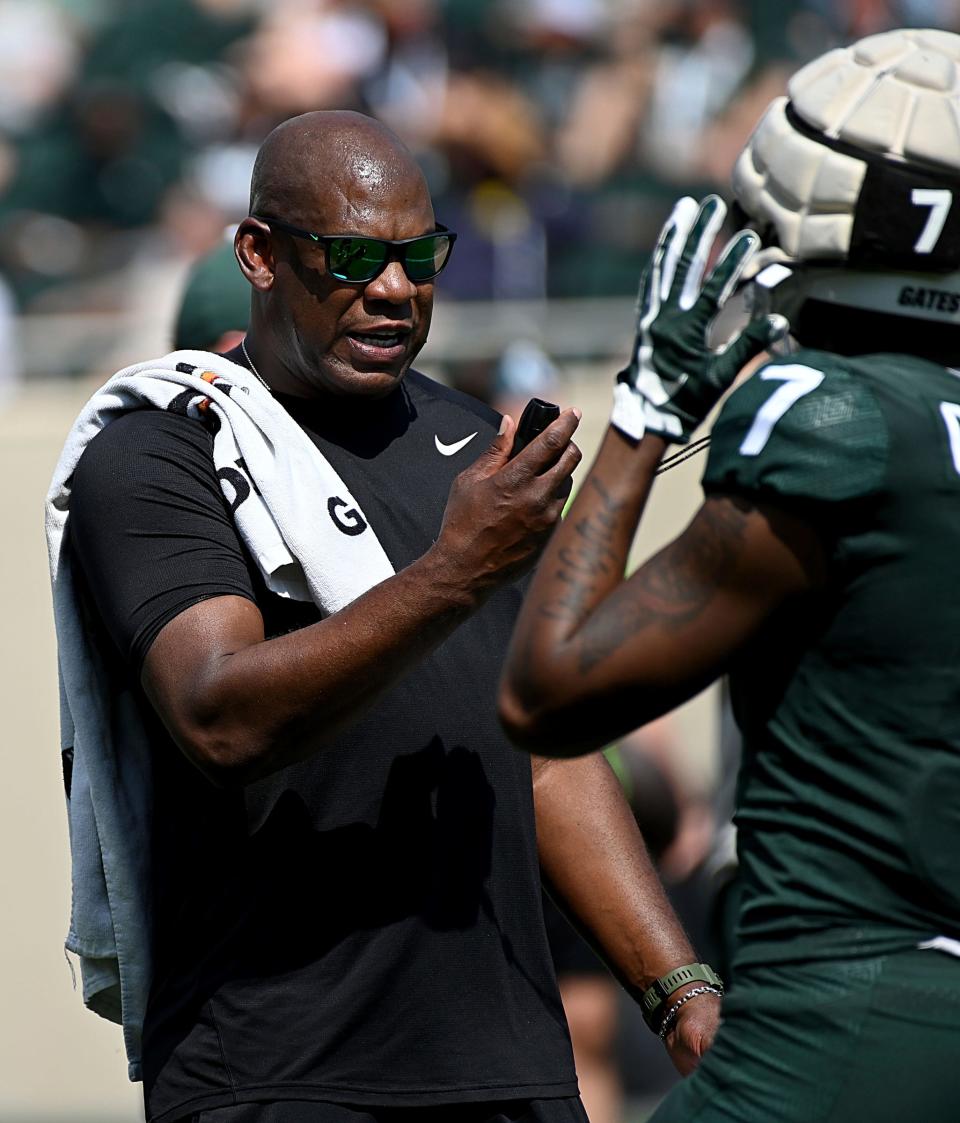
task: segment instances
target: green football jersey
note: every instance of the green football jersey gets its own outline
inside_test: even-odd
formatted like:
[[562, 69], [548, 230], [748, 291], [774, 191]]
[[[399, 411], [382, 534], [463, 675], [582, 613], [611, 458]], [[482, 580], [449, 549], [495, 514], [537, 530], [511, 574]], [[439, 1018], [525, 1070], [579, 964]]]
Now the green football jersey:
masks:
[[703, 489], [770, 501], [799, 515], [821, 533], [829, 563], [826, 586], [777, 612], [731, 671], [732, 704], [745, 741], [736, 812], [743, 892], [736, 963], [749, 964], [880, 954], [909, 947], [938, 934], [960, 937], [960, 592], [955, 567], [960, 568], [960, 375], [916, 357], [886, 354], [847, 358], [807, 349], [761, 368], [728, 398], [714, 427]]

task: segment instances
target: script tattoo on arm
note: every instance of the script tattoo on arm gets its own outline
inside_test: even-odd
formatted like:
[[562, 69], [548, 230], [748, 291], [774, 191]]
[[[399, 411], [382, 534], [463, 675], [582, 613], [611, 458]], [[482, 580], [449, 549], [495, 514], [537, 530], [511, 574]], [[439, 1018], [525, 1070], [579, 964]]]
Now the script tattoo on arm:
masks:
[[555, 576], [564, 586], [561, 594], [539, 607], [541, 615], [556, 620], [568, 621], [578, 625], [586, 616], [598, 593], [598, 584], [608, 584], [613, 570], [620, 567], [619, 555], [611, 545], [626, 503], [613, 501], [600, 479], [589, 478], [586, 485], [595, 491], [600, 501], [600, 507], [574, 524], [573, 529], [578, 538], [575, 544], [562, 548], [557, 556], [561, 567], [555, 571]]
[[730, 500], [707, 502], [683, 534], [643, 566], [629, 583], [620, 586], [588, 619], [579, 633], [579, 665], [581, 673], [587, 673], [612, 655], [634, 635], [653, 625], [677, 630], [691, 623], [709, 602], [715, 591], [736, 564], [743, 548], [747, 514]]

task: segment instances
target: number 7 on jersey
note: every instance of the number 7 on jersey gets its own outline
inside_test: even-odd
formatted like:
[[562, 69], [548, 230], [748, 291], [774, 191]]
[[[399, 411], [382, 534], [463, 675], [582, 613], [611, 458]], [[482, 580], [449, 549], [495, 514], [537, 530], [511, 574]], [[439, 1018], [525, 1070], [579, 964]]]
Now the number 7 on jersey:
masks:
[[767, 381], [778, 381], [782, 383], [759, 409], [739, 448], [740, 455], [749, 456], [759, 455], [766, 445], [776, 424], [796, 401], [810, 393], [820, 385], [824, 378], [824, 372], [800, 364], [768, 367], [760, 372], [758, 378]]

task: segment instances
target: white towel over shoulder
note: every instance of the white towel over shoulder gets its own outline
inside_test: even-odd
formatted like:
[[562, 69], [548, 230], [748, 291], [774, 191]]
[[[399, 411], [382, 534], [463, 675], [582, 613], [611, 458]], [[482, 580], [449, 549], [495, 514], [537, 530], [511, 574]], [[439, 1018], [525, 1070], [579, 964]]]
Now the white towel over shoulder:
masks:
[[[213, 461], [240, 535], [261, 571], [268, 588], [279, 595], [314, 603], [328, 616], [395, 572], [375, 533], [339, 475], [295, 421], [249, 371], [215, 354], [183, 350], [119, 371], [87, 402], [68, 436], [47, 496], [45, 518], [58, 644], [61, 710], [61, 746], [69, 779], [67, 800], [73, 873], [71, 920], [66, 946], [80, 957], [84, 1004], [107, 1018], [123, 1023], [130, 1077], [139, 1080], [141, 1027], [150, 983], [149, 914], [150, 770], [147, 740], [132, 698], [108, 678], [86, 633], [75, 594], [69, 547], [69, 516], [72, 476], [87, 444], [109, 423], [130, 410], [145, 408], [167, 409], [205, 420], [214, 432]], [[334, 519], [334, 510], [354, 510], [348, 524]]]

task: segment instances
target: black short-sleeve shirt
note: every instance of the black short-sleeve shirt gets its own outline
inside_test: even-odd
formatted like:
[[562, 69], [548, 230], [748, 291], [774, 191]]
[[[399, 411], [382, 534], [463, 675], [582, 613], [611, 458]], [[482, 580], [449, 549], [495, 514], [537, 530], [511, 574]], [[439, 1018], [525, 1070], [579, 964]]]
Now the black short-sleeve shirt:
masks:
[[[417, 1105], [574, 1096], [577, 1082], [542, 921], [529, 758], [509, 747], [496, 720], [495, 701], [501, 662], [520, 602], [520, 589], [504, 587], [333, 742], [313, 757], [236, 792], [217, 791], [187, 762], [139, 695], [151, 726], [155, 790], [155, 974], [143, 1037], [147, 1118], [164, 1122], [207, 1107], [269, 1099]], [[173, 413], [143, 409], [115, 421], [90, 443], [75, 474], [69, 529], [92, 621], [116, 673], [138, 682], [143, 659], [165, 623], [202, 598], [244, 595], [259, 605], [269, 637], [318, 621], [316, 608], [269, 594], [238, 537], [212, 463], [212, 436], [202, 423]], [[344, 479], [398, 571], [425, 552], [438, 535], [451, 480], [491, 442], [500, 418], [485, 407], [412, 371], [396, 393], [379, 402], [281, 400]], [[317, 518], [328, 518], [327, 496], [317, 496]]]

